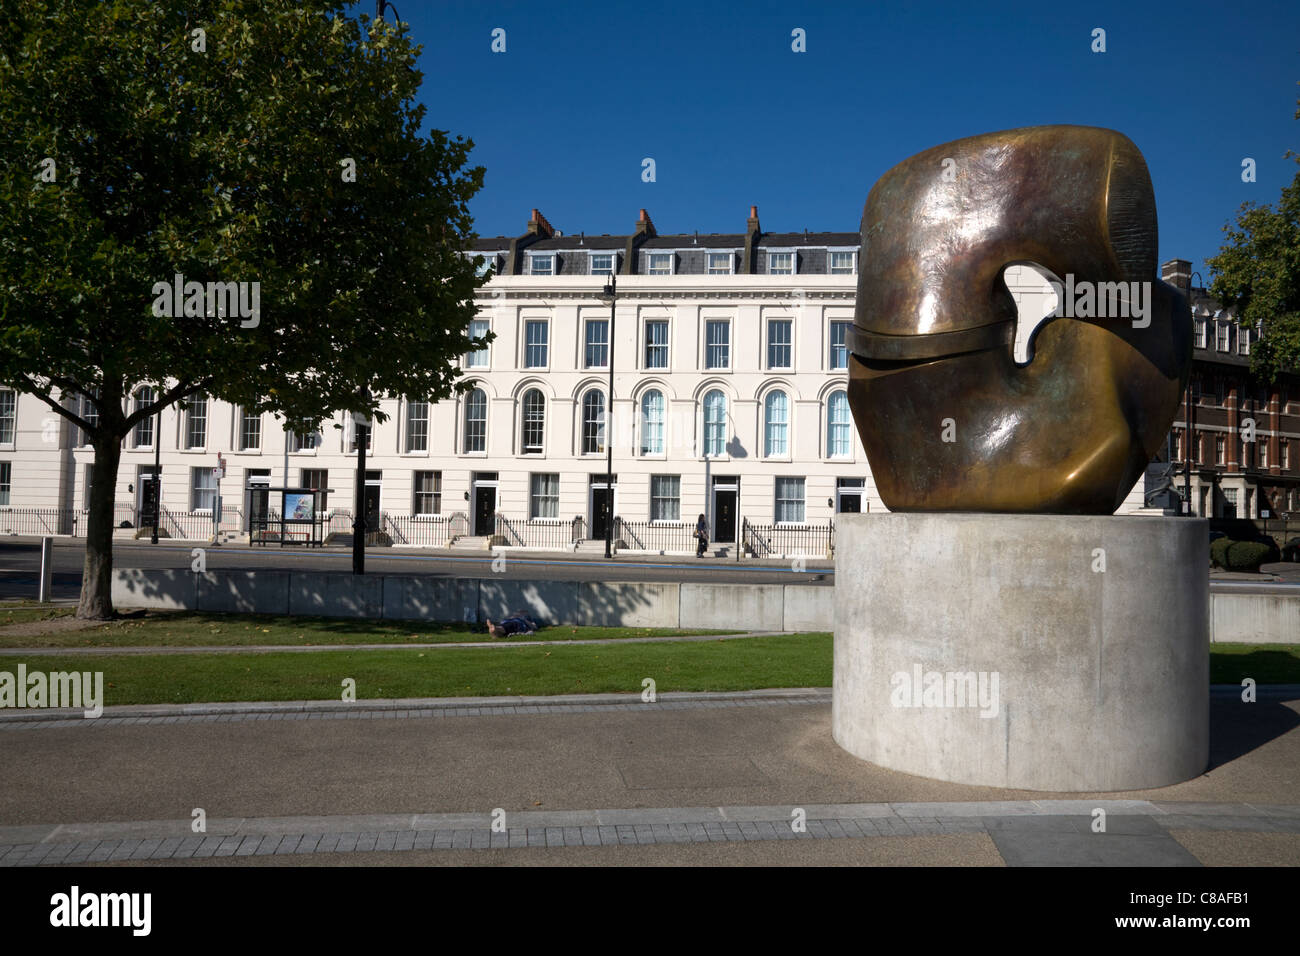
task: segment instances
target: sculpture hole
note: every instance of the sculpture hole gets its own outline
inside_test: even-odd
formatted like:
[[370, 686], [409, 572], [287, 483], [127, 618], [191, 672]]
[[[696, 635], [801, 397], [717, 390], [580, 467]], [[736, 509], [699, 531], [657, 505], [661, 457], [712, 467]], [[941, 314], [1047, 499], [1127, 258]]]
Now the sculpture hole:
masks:
[[1013, 358], [1017, 365], [1028, 365], [1033, 357], [1031, 346], [1033, 334], [1058, 308], [1058, 297], [1050, 283], [1059, 279], [1052, 271], [1036, 263], [1016, 263], [1007, 267], [1003, 273], [1004, 282], [1015, 300], [1017, 311], [1017, 322], [1013, 348]]

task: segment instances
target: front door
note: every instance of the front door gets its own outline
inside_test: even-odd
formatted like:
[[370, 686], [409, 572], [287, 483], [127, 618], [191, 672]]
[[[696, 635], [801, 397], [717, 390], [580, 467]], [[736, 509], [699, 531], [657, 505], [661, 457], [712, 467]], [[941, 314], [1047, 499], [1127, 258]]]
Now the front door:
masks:
[[714, 541], [718, 543], [734, 543], [736, 539], [736, 513], [737, 493], [736, 489], [725, 489], [715, 488], [714, 495]]
[[137, 528], [152, 527], [156, 521], [159, 501], [159, 484], [151, 467], [146, 471], [144, 466], [140, 466], [137, 475], [137, 517], [136, 524]]
[[476, 485], [474, 496], [474, 526], [473, 535], [478, 536], [489, 536], [495, 533], [496, 493], [496, 487]]
[[270, 473], [269, 469], [249, 469], [246, 474], [245, 514], [246, 530], [264, 528], [269, 511], [269, 493]]
[[380, 529], [380, 486], [367, 484], [364, 490], [365, 521], [368, 538], [372, 538]]
[[609, 527], [612, 493], [610, 488], [593, 486], [591, 493], [592, 497], [591, 518], [591, 538], [602, 540], [606, 537]]

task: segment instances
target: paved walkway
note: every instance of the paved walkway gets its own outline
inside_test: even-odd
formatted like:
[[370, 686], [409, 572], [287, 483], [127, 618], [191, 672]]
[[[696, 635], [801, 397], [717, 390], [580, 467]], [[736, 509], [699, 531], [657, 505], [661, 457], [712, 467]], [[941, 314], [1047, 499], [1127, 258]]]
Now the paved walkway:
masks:
[[[1212, 765], [1205, 775], [1177, 786], [1131, 794], [1049, 795], [947, 784], [883, 770], [849, 756], [830, 741], [827, 689], [660, 695], [652, 704], [635, 695], [167, 705], [108, 708], [100, 719], [10, 711], [0, 718], [5, 733], [0, 752], [0, 866], [193, 861], [198, 864], [357, 863], [857, 863], [1013, 865], [1299, 865], [1300, 687], [1263, 687], [1258, 704], [1241, 704], [1238, 688], [1218, 688], [1212, 696]], [[191, 809], [208, 807], [205, 832], [192, 831]]]

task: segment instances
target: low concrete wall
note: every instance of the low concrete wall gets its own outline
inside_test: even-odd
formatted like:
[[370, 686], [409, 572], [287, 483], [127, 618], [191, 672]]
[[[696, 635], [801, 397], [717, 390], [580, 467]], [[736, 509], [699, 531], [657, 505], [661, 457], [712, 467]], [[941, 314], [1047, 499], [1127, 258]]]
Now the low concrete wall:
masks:
[[[784, 588], [779, 585], [719, 585], [682, 583], [680, 587], [680, 602], [679, 627], [686, 628], [765, 630], [781, 630], [784, 626]], [[829, 592], [825, 597], [828, 605], [834, 603]]]
[[[360, 584], [349, 574], [282, 571], [209, 571], [202, 575], [180, 569], [158, 570], [121, 568], [114, 571], [112, 595], [115, 606], [223, 612], [384, 618], [408, 620], [481, 622], [487, 615], [495, 619], [521, 609], [555, 624], [672, 628], [687, 627], [757, 630], [832, 631], [834, 626], [834, 604], [832, 588], [800, 585], [771, 585], [518, 581], [400, 575], [367, 575]], [[1300, 595], [1212, 593], [1208, 598], [1213, 642], [1300, 643]]]
[[1300, 596], [1293, 595], [1220, 593], [1210, 595], [1210, 616], [1212, 640], [1217, 643], [1300, 643]]

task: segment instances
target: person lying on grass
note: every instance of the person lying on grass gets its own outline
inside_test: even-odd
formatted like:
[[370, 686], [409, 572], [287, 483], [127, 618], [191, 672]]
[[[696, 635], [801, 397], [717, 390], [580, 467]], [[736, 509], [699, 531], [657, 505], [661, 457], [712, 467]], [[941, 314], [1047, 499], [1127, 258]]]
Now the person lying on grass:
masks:
[[503, 638], [518, 633], [532, 634], [538, 630], [539, 624], [523, 612], [518, 612], [494, 624], [489, 618], [486, 623], [490, 634], [495, 638]]

